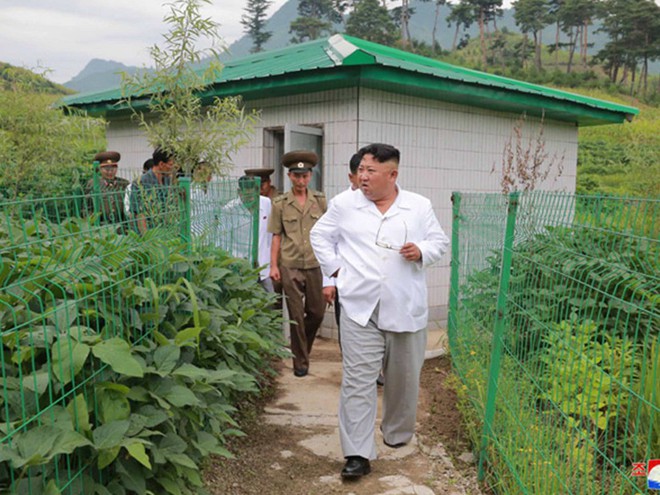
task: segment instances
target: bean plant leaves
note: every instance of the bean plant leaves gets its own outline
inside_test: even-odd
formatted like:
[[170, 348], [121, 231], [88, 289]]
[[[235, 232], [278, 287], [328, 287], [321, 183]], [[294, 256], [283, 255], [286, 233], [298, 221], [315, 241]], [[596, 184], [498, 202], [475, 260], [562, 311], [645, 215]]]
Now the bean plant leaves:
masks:
[[106, 449], [100, 449], [98, 457], [98, 468], [102, 469], [106, 467], [112, 463], [117, 457], [120, 451], [120, 446], [110, 448]]
[[128, 342], [120, 338], [115, 337], [99, 343], [92, 348], [93, 355], [110, 366], [116, 372], [124, 375], [136, 377], [142, 377], [144, 373], [141, 365], [131, 354], [131, 350]]
[[22, 383], [24, 388], [31, 391], [36, 392], [40, 395], [44, 393], [48, 386], [50, 379], [49, 374], [45, 371], [38, 371], [23, 377]]
[[126, 396], [126, 395], [114, 390], [107, 389], [99, 393], [99, 412], [103, 423], [110, 423], [114, 421], [118, 421], [128, 419], [131, 413], [130, 404]]
[[50, 322], [55, 325], [61, 330], [67, 329], [70, 327], [77, 317], [77, 309], [75, 301], [69, 301], [52, 308], [52, 312], [49, 318]]
[[127, 420], [123, 420], [121, 421], [114, 421], [100, 426], [93, 431], [93, 438], [94, 444], [97, 449], [108, 449], [120, 446], [131, 423]]
[[173, 405], [179, 407], [183, 407], [187, 405], [199, 405], [199, 400], [191, 390], [183, 386], [177, 385], [169, 390], [165, 396], [165, 399]]
[[175, 341], [176, 345], [181, 346], [189, 344], [191, 340], [198, 338], [200, 334], [203, 329], [200, 327], [191, 327], [180, 331], [175, 337]]
[[170, 373], [174, 368], [180, 356], [181, 351], [178, 347], [171, 345], [162, 346], [157, 349], [154, 354], [154, 365], [158, 371], [164, 374]]
[[150, 470], [152, 467], [148, 456], [146, 453], [144, 443], [136, 442], [125, 446], [130, 455], [135, 459], [141, 464]]
[[51, 350], [53, 374], [64, 384], [70, 383], [83, 367], [88, 356], [90, 349], [88, 345], [71, 340], [58, 340], [53, 344]]
[[67, 409], [71, 417], [72, 424], [80, 431], [89, 431], [91, 427], [89, 420], [89, 413], [86, 401], [83, 394], [79, 394], [71, 400], [67, 406]]

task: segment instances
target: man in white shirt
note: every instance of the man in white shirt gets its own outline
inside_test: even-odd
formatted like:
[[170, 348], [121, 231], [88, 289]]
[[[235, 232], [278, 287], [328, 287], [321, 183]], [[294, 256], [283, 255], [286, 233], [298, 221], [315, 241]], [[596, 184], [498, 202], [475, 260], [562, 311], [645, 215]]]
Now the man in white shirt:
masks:
[[402, 190], [397, 184], [400, 153], [396, 148], [385, 144], [372, 144], [359, 150], [362, 157], [358, 171], [360, 189], [351, 193], [343, 193], [334, 198], [328, 210], [313, 227], [310, 237], [311, 245], [325, 275], [337, 277], [337, 288], [341, 296], [341, 324], [343, 371], [339, 412], [340, 439], [346, 463], [341, 473], [343, 478], [356, 479], [370, 472], [370, 460], [377, 458], [374, 434], [377, 409], [376, 379], [382, 366], [385, 379], [381, 428], [385, 445], [394, 448], [401, 447], [410, 441], [414, 434], [421, 368], [423, 364], [427, 333], [428, 307], [425, 268], [439, 260], [450, 243], [439, 224], [429, 200], [417, 194]]
[[224, 240], [229, 242], [227, 249], [236, 257], [246, 259], [252, 258], [249, 250], [252, 231], [250, 227], [256, 199], [258, 198], [259, 205], [257, 263], [261, 268], [259, 275], [259, 282], [268, 292], [274, 292], [272, 281], [270, 277], [270, 262], [272, 238], [272, 234], [268, 232], [268, 223], [272, 206], [269, 198], [256, 193], [254, 177], [244, 175], [238, 179], [239, 191], [239, 197], [229, 202], [222, 209], [220, 227]]
[[[348, 189], [342, 193], [351, 192], [357, 190], [359, 186], [357, 171], [362, 157], [359, 153], [354, 153], [349, 162], [349, 168], [348, 177], [350, 185]], [[336, 290], [336, 288], [330, 290], [329, 285], [328, 290], [330, 291], [328, 297], [328, 302], [333, 303], [334, 307], [335, 319], [337, 327], [337, 331], [338, 343], [341, 350], [341, 328], [340, 324], [341, 306], [339, 300], [339, 294]], [[378, 384], [382, 386], [382, 377], [379, 375]], [[323, 280], [331, 280], [326, 278]]]

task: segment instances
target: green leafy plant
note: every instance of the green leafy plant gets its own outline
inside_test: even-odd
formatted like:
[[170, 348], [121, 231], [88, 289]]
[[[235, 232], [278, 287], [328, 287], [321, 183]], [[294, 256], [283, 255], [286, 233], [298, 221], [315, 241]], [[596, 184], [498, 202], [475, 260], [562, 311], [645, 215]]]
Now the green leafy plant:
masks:
[[[226, 438], [241, 434], [235, 420], [236, 406], [246, 395], [258, 393], [262, 375], [273, 375], [272, 359], [283, 356], [280, 317], [272, 310], [273, 298], [257, 284], [257, 270], [219, 250], [187, 255], [187, 247], [166, 229], [153, 229], [143, 236], [130, 232], [119, 238], [112, 227], [91, 227], [89, 220], [70, 218], [56, 226], [39, 215], [0, 226], [3, 260], [0, 270], [0, 327], [2, 331], [2, 369], [5, 379], [0, 404], [3, 415], [0, 424], [0, 487], [22, 493], [59, 493], [66, 484], [68, 493], [92, 494], [149, 493], [203, 493], [200, 466], [207, 455], [231, 456], [225, 446]], [[23, 235], [21, 243], [11, 242], [18, 231]]]

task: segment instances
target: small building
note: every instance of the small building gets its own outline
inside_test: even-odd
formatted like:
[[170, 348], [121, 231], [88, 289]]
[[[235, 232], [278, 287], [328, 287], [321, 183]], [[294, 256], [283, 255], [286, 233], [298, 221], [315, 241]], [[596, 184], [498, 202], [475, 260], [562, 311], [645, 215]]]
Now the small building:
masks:
[[[638, 109], [463, 68], [338, 33], [331, 37], [245, 57], [227, 62], [219, 78], [205, 93], [209, 97], [242, 95], [247, 110], [258, 109], [261, 116], [250, 142], [234, 156], [235, 168], [232, 175], [240, 176], [245, 168], [275, 167], [274, 184], [281, 190], [289, 188], [278, 160], [285, 151], [296, 149], [315, 149], [321, 158], [313, 179], [313, 187], [323, 191], [330, 198], [348, 187], [348, 160], [360, 147], [373, 142], [383, 142], [394, 145], [401, 150], [400, 186], [431, 198], [443, 228], [451, 236], [451, 191], [500, 192], [503, 152], [512, 139], [516, 122], [525, 114], [525, 134], [534, 136], [543, 118], [543, 149], [551, 156], [563, 157], [561, 176], [553, 172], [538, 188], [573, 192], [575, 188], [578, 126], [604, 125], [631, 121]], [[122, 93], [117, 89], [90, 94], [80, 94], [65, 98], [63, 104], [85, 110], [91, 115], [104, 117], [109, 123], [107, 134], [108, 148], [122, 152], [122, 165], [128, 164], [136, 173], [152, 151], [144, 136], [127, 113], [116, 107]], [[446, 256], [441, 264], [430, 271], [428, 278], [432, 319], [445, 319], [448, 299], [450, 257]]]

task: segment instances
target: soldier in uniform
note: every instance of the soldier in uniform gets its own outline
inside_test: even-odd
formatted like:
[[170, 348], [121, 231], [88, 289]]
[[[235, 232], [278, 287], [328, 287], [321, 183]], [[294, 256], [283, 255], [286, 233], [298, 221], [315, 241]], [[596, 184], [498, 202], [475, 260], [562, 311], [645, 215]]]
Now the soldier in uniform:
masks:
[[280, 194], [277, 190], [272, 184], [271, 179], [274, 169], [270, 168], [254, 168], [245, 170], [245, 175], [249, 177], [260, 177], [260, 192], [261, 196], [268, 197], [271, 201], [277, 197]]
[[[94, 160], [99, 162], [101, 175], [100, 180], [100, 190], [101, 194], [99, 201], [101, 212], [101, 223], [119, 223], [125, 220], [125, 214], [123, 202], [124, 192], [129, 184], [128, 180], [117, 176], [118, 165], [121, 155], [115, 151], [106, 151], [95, 154]], [[91, 196], [94, 191], [94, 179], [90, 179], [86, 185], [85, 192], [89, 198], [88, 205], [88, 211], [94, 211], [93, 200]]]
[[289, 169], [288, 174], [292, 187], [290, 191], [277, 197], [273, 202], [268, 231], [273, 234], [271, 249], [271, 261], [270, 276], [275, 281], [281, 280], [290, 318], [294, 323], [291, 329], [291, 350], [293, 354], [294, 376], [303, 377], [308, 374], [309, 358], [313, 343], [323, 318], [326, 303], [323, 288], [323, 277], [317, 260], [312, 250], [309, 235], [311, 228], [326, 210], [327, 205], [324, 193], [309, 189], [308, 185], [312, 177], [312, 168], [319, 162], [316, 153], [309, 151], [291, 151], [282, 156], [282, 165]]

